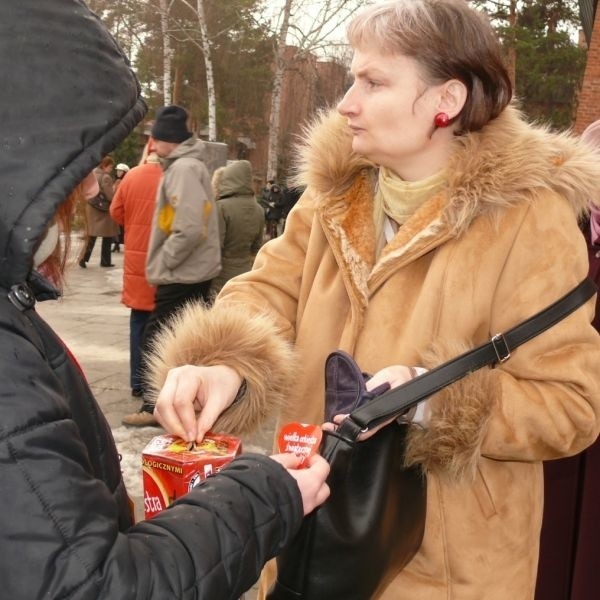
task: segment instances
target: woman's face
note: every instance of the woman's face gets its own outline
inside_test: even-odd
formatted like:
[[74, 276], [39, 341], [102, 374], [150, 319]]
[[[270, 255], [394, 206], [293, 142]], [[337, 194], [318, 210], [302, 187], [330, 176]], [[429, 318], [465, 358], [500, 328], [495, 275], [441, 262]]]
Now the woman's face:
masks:
[[353, 136], [352, 148], [357, 153], [366, 157], [379, 165], [386, 166], [405, 179], [418, 179], [428, 175], [420, 172], [427, 161], [427, 154], [430, 149], [434, 118], [436, 113], [436, 102], [439, 98], [439, 86], [430, 86], [423, 80], [418, 64], [414, 59], [401, 55], [384, 54], [375, 50], [362, 50], [356, 49], [351, 66], [354, 82], [338, 106], [338, 111], [346, 118]]

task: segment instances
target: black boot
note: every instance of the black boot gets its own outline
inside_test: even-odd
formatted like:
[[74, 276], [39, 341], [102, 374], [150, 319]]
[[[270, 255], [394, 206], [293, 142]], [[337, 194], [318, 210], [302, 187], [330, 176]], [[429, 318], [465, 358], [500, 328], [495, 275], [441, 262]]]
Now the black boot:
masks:
[[101, 255], [100, 267], [110, 267], [114, 266], [111, 261], [111, 248], [113, 241], [113, 239], [109, 237], [104, 237], [106, 238], [102, 238]]
[[90, 259], [95, 244], [96, 238], [89, 236], [87, 239], [85, 250], [78, 263], [81, 268], [86, 268], [86, 264]]

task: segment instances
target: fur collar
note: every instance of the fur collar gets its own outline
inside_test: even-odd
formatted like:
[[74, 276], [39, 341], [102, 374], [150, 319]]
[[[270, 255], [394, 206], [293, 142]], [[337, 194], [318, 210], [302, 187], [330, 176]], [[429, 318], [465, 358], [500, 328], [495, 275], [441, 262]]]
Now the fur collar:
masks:
[[[600, 157], [590, 152], [588, 147], [568, 133], [553, 133], [546, 127], [528, 125], [515, 107], [508, 107], [501, 115], [481, 130], [456, 139], [456, 149], [449, 167], [451, 176], [443, 213], [456, 234], [465, 231], [474, 217], [531, 199], [532, 190], [549, 189], [568, 199], [576, 215], [586, 212], [589, 201], [596, 196], [600, 170]], [[297, 183], [311, 188], [321, 202], [332, 202], [346, 194], [361, 171], [373, 172], [376, 165], [351, 151], [351, 135], [344, 118], [334, 111], [322, 114], [305, 130], [304, 142], [299, 151], [297, 162]]]

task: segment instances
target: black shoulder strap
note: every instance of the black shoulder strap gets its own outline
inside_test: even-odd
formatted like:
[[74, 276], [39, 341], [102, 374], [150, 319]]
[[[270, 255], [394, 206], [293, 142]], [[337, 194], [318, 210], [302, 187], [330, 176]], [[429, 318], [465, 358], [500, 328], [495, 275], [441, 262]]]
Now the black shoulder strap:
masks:
[[357, 431], [369, 429], [395, 416], [399, 416], [413, 406], [445, 387], [484, 366], [504, 362], [510, 358], [511, 352], [519, 346], [548, 329], [573, 312], [593, 296], [597, 289], [593, 281], [587, 278], [562, 298], [530, 318], [504, 333], [495, 334], [491, 340], [385, 393], [354, 411], [344, 423], [348, 422], [345, 433], [352, 437]]

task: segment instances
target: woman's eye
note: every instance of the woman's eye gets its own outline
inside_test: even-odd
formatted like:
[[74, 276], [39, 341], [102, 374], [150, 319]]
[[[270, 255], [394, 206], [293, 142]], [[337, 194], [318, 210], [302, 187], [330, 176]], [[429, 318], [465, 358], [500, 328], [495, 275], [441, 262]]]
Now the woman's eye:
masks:
[[379, 86], [379, 82], [369, 79], [367, 79], [366, 82], [368, 87], [370, 88], [374, 88], [378, 86]]

